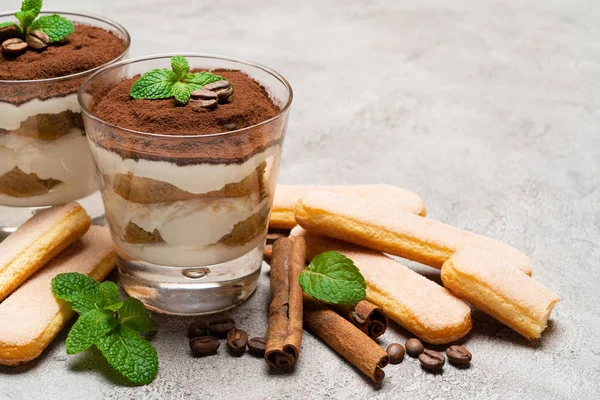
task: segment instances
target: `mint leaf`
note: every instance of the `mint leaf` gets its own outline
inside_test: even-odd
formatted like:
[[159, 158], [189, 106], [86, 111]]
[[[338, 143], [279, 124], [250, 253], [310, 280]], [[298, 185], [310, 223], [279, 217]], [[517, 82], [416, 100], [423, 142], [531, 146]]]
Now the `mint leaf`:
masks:
[[22, 28], [23, 31], [27, 31], [27, 28], [30, 26], [37, 16], [36, 12], [30, 11], [20, 11], [15, 13], [15, 17], [20, 21]]
[[177, 80], [180, 81], [181, 77], [188, 73], [190, 69], [190, 67], [188, 61], [182, 56], [175, 56], [171, 58], [171, 66], [173, 71], [177, 76]]
[[55, 14], [47, 16], [43, 16], [34, 21], [30, 28], [31, 31], [36, 30], [40, 30], [48, 34], [51, 43], [62, 41], [74, 32], [74, 27], [70, 20], [58, 15]]
[[364, 278], [352, 261], [341, 253], [332, 251], [323, 253], [313, 258], [306, 270], [302, 271], [299, 277], [299, 282], [304, 291], [313, 297], [326, 303], [346, 305], [353, 305], [363, 300], [366, 296], [366, 284]]
[[178, 82], [173, 85], [172, 90], [172, 94], [179, 103], [186, 104], [189, 100], [191, 96], [191, 92], [195, 89], [192, 86], [182, 82]]
[[185, 75], [185, 82], [190, 83], [196, 84], [202, 86], [218, 81], [225, 79], [221, 76], [215, 75], [211, 73], [207, 72], [198, 72], [196, 73], [189, 73]]
[[118, 286], [113, 282], [109, 281], [105, 281], [100, 284], [98, 292], [98, 299], [97, 306], [100, 308], [112, 305], [120, 302], [120, 295]]
[[96, 280], [80, 273], [63, 273], [53, 277], [51, 284], [52, 290], [55, 296], [66, 301], [70, 301], [74, 295], [85, 294], [96, 295], [98, 292], [100, 285]]
[[98, 341], [95, 345], [107, 360], [111, 366], [132, 382], [138, 384], [149, 384], [155, 377], [158, 370], [158, 358], [157, 353], [153, 346], [132, 329], [122, 325], [119, 325], [109, 334]]
[[94, 309], [80, 316], [69, 333], [66, 342], [66, 350], [67, 354], [76, 354], [85, 350], [104, 337], [118, 324], [118, 320], [114, 316], [112, 312], [104, 310]]
[[177, 80], [177, 76], [174, 72], [167, 69], [155, 69], [145, 74], [135, 82], [130, 91], [130, 96], [137, 99], [162, 99], [172, 97], [172, 89]]
[[124, 303], [122, 302], [118, 302], [113, 304], [105, 306], [104, 309], [109, 310], [115, 312], [119, 310], [123, 307]]
[[152, 319], [150, 311], [148, 310], [140, 300], [133, 298], [129, 298], [124, 301], [122, 306], [119, 311], [120, 319], [122, 324], [137, 331], [146, 332], [152, 332], [156, 330], [156, 325]]
[[21, 12], [31, 12], [34, 16], [34, 18], [38, 16], [41, 10], [42, 6], [42, 0], [23, 0], [21, 10]]

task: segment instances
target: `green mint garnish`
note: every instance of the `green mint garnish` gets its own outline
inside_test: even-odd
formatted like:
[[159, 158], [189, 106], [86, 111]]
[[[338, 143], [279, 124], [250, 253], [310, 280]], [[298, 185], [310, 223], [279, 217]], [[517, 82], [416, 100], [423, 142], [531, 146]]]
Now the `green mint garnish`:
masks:
[[74, 32], [74, 27], [71, 21], [65, 18], [55, 14], [46, 16], [38, 17], [42, 7], [42, 0], [23, 0], [21, 10], [15, 13], [15, 16], [20, 23], [20, 26], [13, 23], [6, 23], [0, 24], [0, 28], [8, 25], [13, 24], [19, 28], [20, 35], [24, 36], [33, 31], [38, 30], [42, 31], [48, 35], [51, 43], [62, 41]]
[[64, 17], [54, 14], [52, 15], [40, 17], [33, 22], [30, 27], [30, 31], [38, 30], [42, 31], [48, 35], [50, 39], [50, 43], [58, 42], [64, 39], [74, 32], [74, 26], [69, 20]]
[[314, 257], [307, 268], [299, 275], [299, 282], [304, 292], [317, 299], [329, 304], [353, 305], [358, 303], [366, 297], [366, 284], [364, 278], [351, 259], [338, 252], [331, 251], [320, 254]]
[[53, 278], [51, 286], [55, 297], [69, 303], [80, 316], [68, 335], [66, 343], [67, 354], [75, 354], [84, 351], [93, 345], [98, 348], [113, 368], [135, 384], [149, 384], [155, 377], [158, 370], [158, 359], [157, 352], [151, 344], [140, 336], [138, 332], [152, 332], [156, 330], [156, 326], [149, 312], [141, 301], [132, 297], [120, 302], [118, 285], [109, 281], [100, 283], [85, 275], [77, 273], [63, 273]]
[[189, 101], [192, 91], [197, 89], [201, 89], [206, 85], [224, 79], [223, 77], [207, 72], [189, 73], [190, 67], [188, 62], [183, 56], [175, 56], [171, 58], [171, 70], [165, 68], [152, 70], [146, 73], [135, 82], [132, 87], [130, 93], [131, 97], [137, 99], [165, 99], [174, 97], [178, 103], [185, 104]]

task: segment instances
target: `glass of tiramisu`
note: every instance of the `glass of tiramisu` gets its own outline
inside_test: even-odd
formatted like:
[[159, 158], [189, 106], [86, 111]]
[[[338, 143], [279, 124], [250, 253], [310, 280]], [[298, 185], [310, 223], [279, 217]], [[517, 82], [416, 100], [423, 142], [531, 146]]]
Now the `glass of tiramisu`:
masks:
[[182, 315], [211, 313], [232, 307], [246, 299], [255, 290], [263, 256], [263, 250], [292, 95], [291, 87], [282, 76], [267, 67], [226, 57], [195, 54], [150, 56], [116, 63], [97, 72], [84, 83], [78, 94], [88, 139], [101, 181], [100, 189], [116, 250], [121, 282], [127, 292], [157, 311]]
[[[24, 30], [15, 17], [15, 12], [0, 13], [0, 213], [4, 217], [0, 224], [0, 240], [32, 215], [38, 208], [81, 199], [91, 215], [100, 216], [104, 211], [98, 195], [91, 195], [99, 189], [94, 165], [86, 138], [76, 93], [84, 79], [101, 67], [126, 56], [130, 41], [127, 31], [117, 23], [98, 17], [59, 11], [41, 11], [35, 21]], [[64, 29], [65, 19], [72, 23], [72, 32], [65, 37], [56, 36], [57, 29]]]

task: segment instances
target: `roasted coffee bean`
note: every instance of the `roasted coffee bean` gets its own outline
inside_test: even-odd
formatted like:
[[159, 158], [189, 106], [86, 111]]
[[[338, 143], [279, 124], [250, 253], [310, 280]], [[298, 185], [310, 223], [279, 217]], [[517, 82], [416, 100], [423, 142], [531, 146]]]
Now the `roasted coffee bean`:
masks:
[[233, 94], [234, 90], [233, 86], [229, 86], [228, 88], [220, 90], [217, 90], [216, 93], [218, 97], [218, 102], [221, 104], [227, 103], [229, 99]]
[[19, 55], [23, 53], [27, 50], [28, 45], [22, 40], [18, 38], [14, 38], [6, 40], [2, 44], [2, 51], [4, 55], [11, 56]]
[[415, 338], [410, 338], [405, 342], [406, 352], [412, 357], [418, 357], [424, 351], [424, 347], [422, 343], [419, 339]]
[[1, 43], [9, 39], [16, 38], [20, 37], [20, 32], [16, 25], [6, 25], [8, 26], [1, 27], [0, 30], [0, 43]]
[[430, 371], [438, 371], [442, 368], [445, 363], [445, 359], [444, 355], [438, 352], [431, 350], [424, 350], [424, 352], [420, 354], [418, 358], [422, 366], [426, 369]]
[[211, 336], [205, 336], [201, 337], [192, 338], [189, 343], [191, 349], [194, 355], [201, 356], [212, 354], [216, 352], [220, 345], [219, 339]]
[[228, 332], [236, 327], [234, 320], [230, 318], [218, 320], [209, 323], [209, 330], [214, 337], [223, 338], [227, 337]]
[[192, 99], [211, 100], [217, 100], [217, 96], [218, 97], [216, 93], [212, 91], [203, 89], [198, 89], [193, 91], [192, 90], [191, 97]]
[[446, 350], [446, 354], [450, 363], [457, 365], [461, 365], [461, 366], [470, 364], [472, 358], [472, 354], [465, 348], [461, 346], [456, 345], [452, 345]]
[[27, 35], [27, 43], [32, 49], [37, 50], [42, 50], [48, 47], [50, 40], [49, 36], [45, 32], [38, 30], [34, 30]]
[[228, 332], [226, 344], [231, 353], [235, 355], [241, 355], [245, 352], [248, 341], [248, 337], [247, 333], [243, 330], [234, 328]]
[[249, 340], [247, 345], [250, 353], [255, 356], [262, 357], [264, 357], [266, 348], [266, 338], [262, 337], [256, 337]]
[[289, 230], [269, 230], [266, 237], [266, 243], [269, 244], [274, 244], [274, 242], [278, 239], [282, 237], [288, 237], [290, 232]]
[[190, 99], [189, 104], [193, 106], [198, 107], [209, 109], [209, 110], [214, 109], [218, 106], [218, 101], [215, 99], [210, 100], [194, 99]]
[[229, 88], [232, 85], [226, 80], [220, 80], [203, 86], [203, 90], [207, 90], [216, 92], [216, 91]]
[[397, 364], [403, 361], [405, 354], [405, 349], [401, 344], [397, 343], [393, 343], [388, 346], [386, 350], [389, 356], [390, 362], [392, 364]]
[[188, 329], [188, 334], [187, 334], [189, 339], [206, 336], [210, 336], [210, 333], [208, 327], [206, 323], [201, 321], [196, 321], [191, 324], [190, 325]]

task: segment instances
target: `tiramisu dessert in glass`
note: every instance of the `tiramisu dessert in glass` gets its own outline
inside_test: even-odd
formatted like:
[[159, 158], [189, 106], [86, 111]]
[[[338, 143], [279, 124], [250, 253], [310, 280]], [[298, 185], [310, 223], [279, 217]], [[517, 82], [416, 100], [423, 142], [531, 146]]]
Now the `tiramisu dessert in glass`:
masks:
[[155, 310], [175, 314], [204, 314], [231, 308], [247, 298], [255, 290], [261, 265], [269, 215], [273, 199], [292, 91], [286, 80], [276, 72], [263, 66], [225, 57], [189, 54], [184, 56], [160, 55], [129, 60], [103, 68], [87, 80], [80, 90], [79, 97], [89, 142], [99, 173], [106, 214], [116, 249], [121, 282], [127, 292]]
[[125, 57], [129, 46], [129, 36], [126, 30], [118, 24], [101, 18], [59, 11], [39, 12], [39, 2], [24, 2], [24, 8], [31, 5], [34, 9], [0, 13], [0, 212], [3, 216], [0, 226], [0, 240], [26, 220], [39, 208], [85, 198], [83, 202], [92, 216], [102, 216], [103, 210], [99, 195], [91, 196], [98, 188], [94, 165], [86, 138], [76, 93], [84, 79], [100, 67]]

